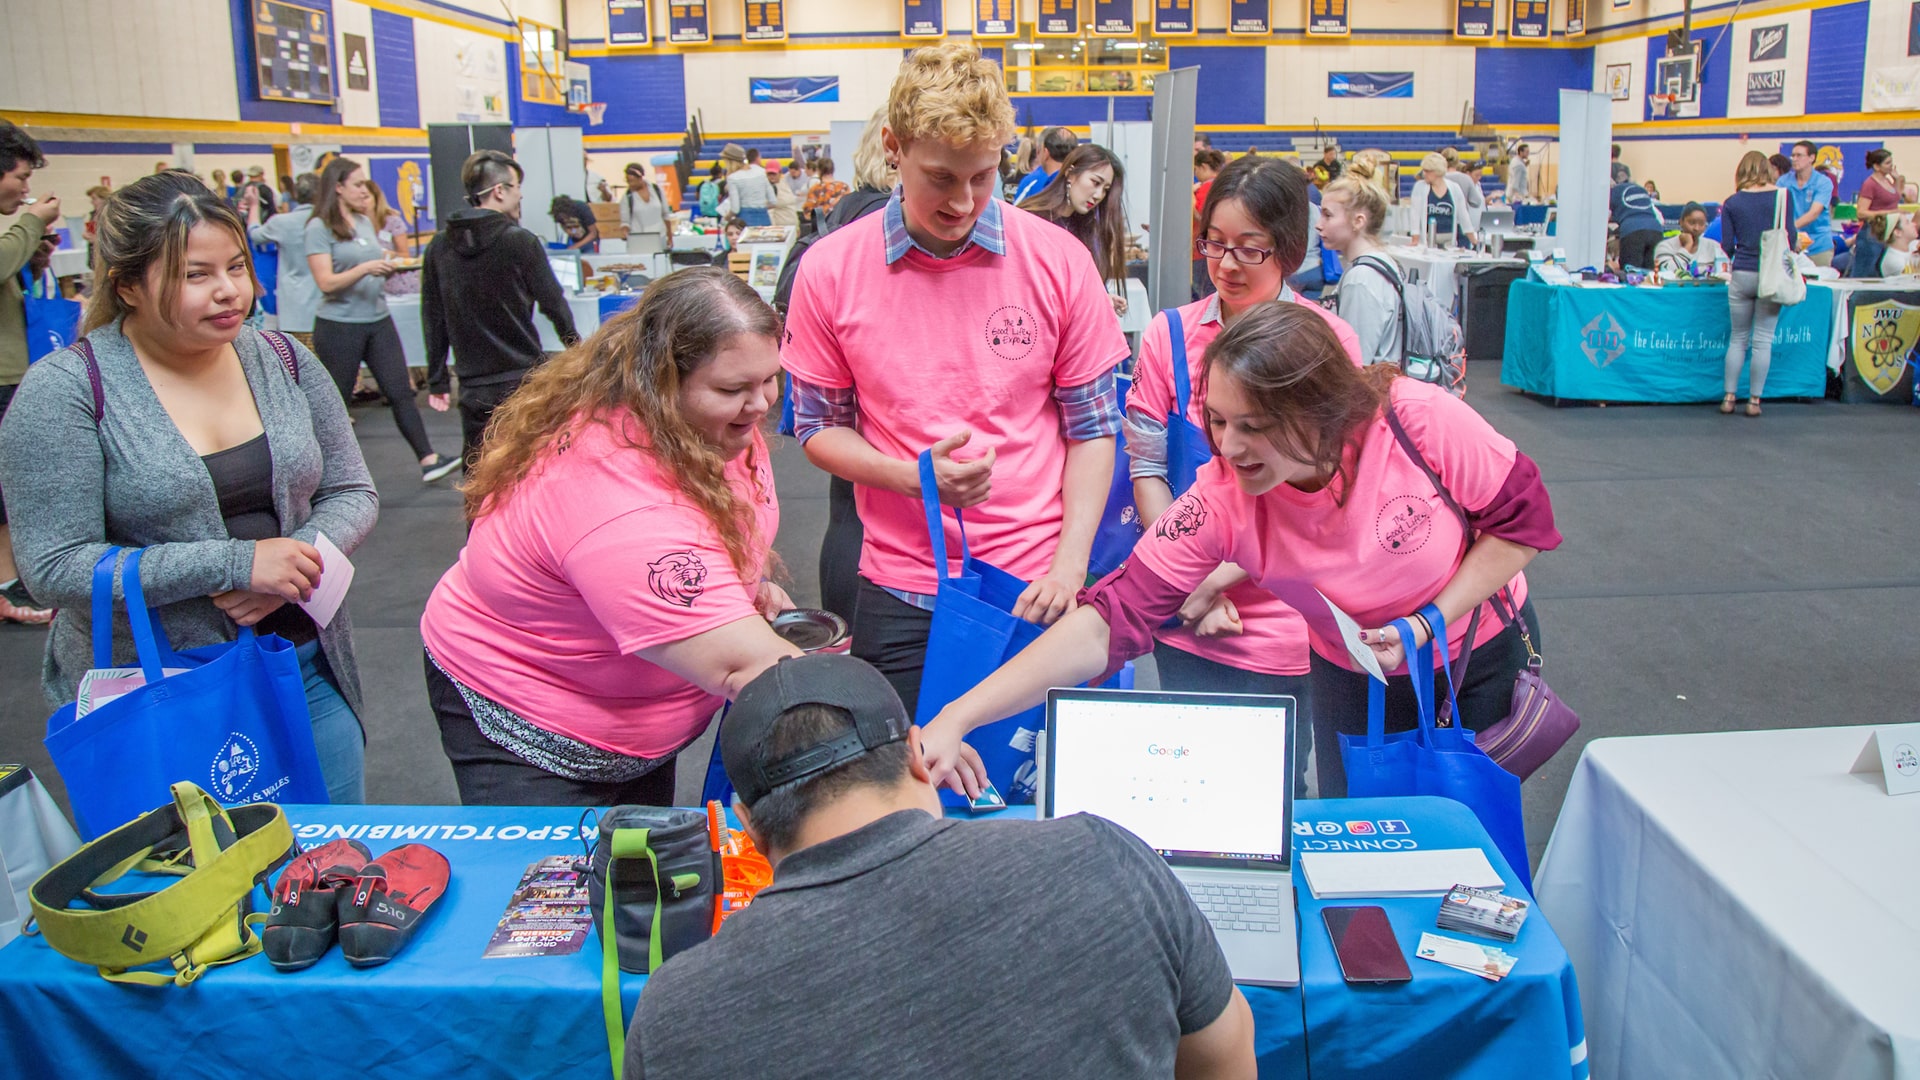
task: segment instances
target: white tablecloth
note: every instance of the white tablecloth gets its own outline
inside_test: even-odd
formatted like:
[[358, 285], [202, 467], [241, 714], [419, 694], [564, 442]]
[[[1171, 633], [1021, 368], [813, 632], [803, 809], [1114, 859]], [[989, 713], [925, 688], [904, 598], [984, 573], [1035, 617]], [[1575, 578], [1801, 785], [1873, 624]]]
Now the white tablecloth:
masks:
[[89, 250], [84, 246], [77, 248], [66, 248], [55, 250], [50, 257], [50, 267], [56, 278], [83, 275], [90, 271], [89, 258]]
[[1848, 772], [1870, 735], [1868, 728], [1821, 728], [1595, 740], [1581, 757], [1535, 883], [1539, 906], [1564, 942], [1579, 978], [1595, 1080], [1654, 1078], [1920, 1078], [1920, 794], [1889, 798], [1875, 775]]
[[[387, 297], [389, 310], [398, 331], [410, 367], [426, 367], [426, 352], [422, 327], [419, 296]], [[596, 331], [600, 323], [598, 294], [569, 294], [568, 299], [577, 331], [583, 339]], [[563, 347], [548, 320], [536, 309], [532, 315], [543, 347], [550, 351], [558, 351]]]
[[1525, 266], [1525, 259], [1492, 257], [1466, 249], [1438, 249], [1418, 246], [1412, 247], [1391, 246], [1386, 249], [1407, 276], [1410, 282], [1426, 282], [1436, 298], [1450, 310], [1456, 306], [1457, 276], [1462, 270], [1478, 266], [1504, 265]]

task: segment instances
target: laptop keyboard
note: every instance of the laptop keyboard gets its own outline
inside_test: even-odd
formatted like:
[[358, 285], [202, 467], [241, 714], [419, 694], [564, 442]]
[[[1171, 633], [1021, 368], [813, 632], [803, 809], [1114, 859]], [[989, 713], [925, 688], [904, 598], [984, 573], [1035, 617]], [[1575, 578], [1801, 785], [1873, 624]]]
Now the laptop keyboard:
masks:
[[1207, 883], [1185, 883], [1196, 903], [1216, 929], [1257, 932], [1279, 932], [1288, 927], [1282, 922], [1283, 890], [1276, 885], [1226, 885]]

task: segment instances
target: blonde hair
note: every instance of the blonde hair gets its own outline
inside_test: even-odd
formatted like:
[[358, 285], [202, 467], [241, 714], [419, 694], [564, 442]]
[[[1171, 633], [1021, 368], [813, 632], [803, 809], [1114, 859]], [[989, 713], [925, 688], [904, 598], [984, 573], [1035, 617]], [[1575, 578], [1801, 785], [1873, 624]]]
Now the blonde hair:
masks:
[[958, 146], [1006, 143], [1015, 131], [1015, 118], [1000, 65], [984, 58], [976, 47], [954, 41], [917, 49], [903, 62], [888, 95], [887, 125], [902, 144], [922, 139], [936, 140]]
[[889, 193], [897, 183], [897, 170], [886, 158], [882, 137], [887, 121], [887, 108], [883, 106], [874, 111], [861, 135], [853, 156], [853, 175], [855, 186]]
[[1370, 239], [1377, 239], [1386, 215], [1387, 207], [1384, 195], [1379, 188], [1369, 181], [1371, 166], [1366, 177], [1343, 177], [1329, 184], [1323, 192], [1323, 199], [1337, 195], [1346, 197], [1348, 213], [1359, 213], [1365, 215], [1362, 233]]
[[1768, 156], [1758, 151], [1748, 151], [1741, 157], [1736, 170], [1736, 190], [1752, 186], [1772, 186], [1775, 182], [1770, 168]]
[[1423, 173], [1429, 170], [1436, 170], [1444, 173], [1448, 171], [1447, 159], [1437, 152], [1430, 152], [1423, 157], [1420, 164], [1420, 169]]

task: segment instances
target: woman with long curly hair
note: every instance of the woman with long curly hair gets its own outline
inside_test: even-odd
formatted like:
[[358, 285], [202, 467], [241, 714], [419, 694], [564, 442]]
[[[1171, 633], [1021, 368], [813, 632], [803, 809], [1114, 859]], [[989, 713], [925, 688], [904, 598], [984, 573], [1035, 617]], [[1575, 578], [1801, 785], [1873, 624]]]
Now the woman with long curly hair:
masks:
[[495, 414], [465, 489], [470, 541], [428, 600], [421, 626], [429, 695], [464, 803], [504, 805], [672, 805], [675, 755], [703, 732], [716, 709], [769, 664], [798, 652], [771, 630], [766, 618], [793, 605], [783, 590], [767, 580], [779, 513], [762, 423], [779, 398], [779, 318], [743, 281], [720, 269], [686, 269], [651, 285], [637, 307], [606, 323], [597, 334], [536, 370]]
[[1095, 144], [1082, 144], [1067, 156], [1055, 181], [1018, 203], [1020, 209], [1031, 211], [1056, 223], [1078, 238], [1091, 252], [1102, 279], [1119, 290], [1112, 298], [1116, 313], [1125, 314], [1126, 253], [1128, 234], [1124, 203], [1124, 166], [1112, 152]]

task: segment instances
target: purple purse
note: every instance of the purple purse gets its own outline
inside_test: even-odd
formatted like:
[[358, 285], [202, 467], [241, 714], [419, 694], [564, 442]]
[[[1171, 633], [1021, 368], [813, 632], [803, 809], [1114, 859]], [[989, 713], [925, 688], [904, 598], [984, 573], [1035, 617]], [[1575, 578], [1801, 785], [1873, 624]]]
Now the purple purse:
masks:
[[[1531, 629], [1504, 585], [1492, 598], [1502, 616], [1517, 627], [1528, 654], [1527, 664], [1517, 675], [1507, 716], [1474, 736], [1474, 744], [1495, 762], [1524, 781], [1542, 766], [1578, 731], [1579, 718], [1549, 687], [1541, 674], [1544, 662], [1532, 643]], [[1440, 496], [1460, 520], [1469, 539], [1473, 534], [1467, 514], [1414, 444], [1390, 405], [1385, 416], [1403, 450], [1421, 467]], [[1464, 685], [1482, 609], [1476, 607], [1469, 628], [1455, 686]], [[1452, 722], [1453, 701], [1445, 702], [1438, 722], [1444, 727]]]

